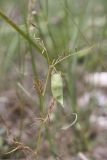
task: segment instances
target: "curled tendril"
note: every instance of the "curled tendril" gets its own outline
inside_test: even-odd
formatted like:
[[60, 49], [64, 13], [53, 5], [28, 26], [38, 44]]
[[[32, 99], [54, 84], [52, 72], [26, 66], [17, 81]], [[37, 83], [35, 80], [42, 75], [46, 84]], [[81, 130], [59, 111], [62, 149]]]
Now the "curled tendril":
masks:
[[77, 113], [73, 113], [71, 114], [75, 116], [75, 118], [71, 124], [66, 125], [61, 128], [62, 130], [66, 130], [70, 128], [72, 126], [77, 122], [78, 117]]

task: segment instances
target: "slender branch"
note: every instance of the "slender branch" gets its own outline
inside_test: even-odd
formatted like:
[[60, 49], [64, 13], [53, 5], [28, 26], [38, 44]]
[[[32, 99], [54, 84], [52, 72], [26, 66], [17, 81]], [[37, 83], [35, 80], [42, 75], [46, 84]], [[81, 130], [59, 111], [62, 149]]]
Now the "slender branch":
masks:
[[45, 86], [44, 84], [43, 94], [42, 94], [44, 97], [46, 89], [49, 77], [50, 73], [52, 68], [49, 66], [48, 72], [46, 77]]
[[25, 39], [31, 43], [36, 49], [39, 53], [42, 53], [42, 51], [34, 41], [21, 29], [9, 18], [0, 10], [0, 16], [11, 26]]
[[[78, 55], [83, 52], [85, 51], [89, 51], [96, 46], [94, 44], [92, 47], [81, 50], [73, 53], [66, 56], [61, 59], [60, 59], [53, 64], [53, 68], [54, 67], [61, 62], [72, 56], [77, 55]], [[86, 54], [87, 54], [87, 53], [86, 52]]]

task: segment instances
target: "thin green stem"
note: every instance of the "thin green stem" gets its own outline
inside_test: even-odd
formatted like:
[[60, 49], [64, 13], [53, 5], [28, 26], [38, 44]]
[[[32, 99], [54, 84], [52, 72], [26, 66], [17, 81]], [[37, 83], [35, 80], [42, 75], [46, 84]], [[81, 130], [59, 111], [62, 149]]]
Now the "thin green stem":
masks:
[[45, 86], [44, 84], [43, 95], [42, 93], [43, 97], [45, 94], [48, 81], [50, 73], [51, 73], [52, 68], [50, 67], [49, 66], [48, 72], [46, 77]]
[[41, 113], [43, 116], [44, 110], [44, 98], [42, 94], [39, 95], [40, 108]]
[[81, 30], [75, 21], [72, 13], [70, 9], [65, 7], [66, 12], [71, 15], [71, 17], [72, 21], [77, 28], [83, 38], [88, 45], [90, 45], [90, 43]]
[[45, 54], [45, 58], [47, 59], [48, 65], [50, 60], [49, 53], [49, 51], [46, 41], [45, 41], [43, 32], [42, 32], [40, 23], [39, 19], [37, 15], [35, 15], [34, 18], [36, 21], [38, 28], [39, 33], [41, 38], [43, 42], [43, 45], [42, 49], [43, 49], [45, 45], [45, 50], [44, 51], [46, 52], [42, 54], [44, 55]]

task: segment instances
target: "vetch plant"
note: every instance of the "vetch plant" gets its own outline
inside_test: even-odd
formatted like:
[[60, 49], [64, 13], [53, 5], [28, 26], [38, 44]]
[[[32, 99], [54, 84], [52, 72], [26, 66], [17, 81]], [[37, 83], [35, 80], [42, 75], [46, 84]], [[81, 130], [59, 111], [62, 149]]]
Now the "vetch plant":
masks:
[[[64, 110], [63, 94], [63, 81], [61, 76], [61, 72], [56, 71], [56, 70], [55, 68], [51, 75], [51, 88], [53, 96], [54, 99], [55, 97], [55, 100], [59, 103], [60, 103]], [[77, 119], [77, 113], [73, 113], [71, 114], [75, 116], [75, 117], [74, 121], [70, 124], [63, 127], [62, 128], [63, 130], [67, 130], [68, 129], [73, 125], [76, 123]]]
[[[54, 112], [55, 102], [59, 103], [62, 107], [63, 112], [66, 117], [67, 115], [65, 111], [65, 110], [67, 106], [64, 105], [63, 84], [63, 78], [61, 73], [61, 69], [57, 68], [57, 66], [62, 64], [62, 62], [76, 56], [79, 58], [83, 57], [89, 53], [96, 46], [94, 45], [90, 46], [84, 49], [71, 53], [71, 51], [67, 52], [66, 55], [60, 56], [58, 50], [59, 48], [55, 48], [56, 44], [59, 47], [57, 43], [53, 37], [54, 37], [50, 30], [50, 26], [48, 23], [48, 30], [51, 40], [54, 44], [53, 43], [54, 48], [53, 52], [55, 51], [55, 56], [51, 54], [48, 43], [46, 42], [45, 41], [45, 37], [43, 33], [42, 34], [41, 26], [39, 26], [40, 22], [41, 22], [37, 14], [36, 17], [37, 27], [39, 34], [34, 33], [33, 36], [29, 32], [30, 32], [28, 27], [28, 34], [23, 30], [11, 20], [1, 11], [0, 12], [0, 16], [9, 24], [25, 39], [26, 39], [30, 47], [30, 54], [32, 62], [32, 67], [34, 74], [34, 85], [37, 92], [38, 97], [40, 104], [40, 109], [39, 107], [40, 113], [40, 117], [36, 118], [41, 121], [37, 135], [37, 139], [35, 140], [36, 146], [34, 153], [35, 153], [36, 157], [38, 156], [42, 142], [42, 138], [45, 133], [50, 146], [50, 150], [53, 155], [54, 156], [58, 157], [60, 155], [58, 155], [56, 150], [57, 146], [52, 142], [53, 135], [50, 134], [49, 126], [50, 122], [50, 117], [53, 112]], [[33, 53], [32, 52], [32, 47], [34, 47], [35, 51], [38, 51], [46, 61], [47, 63], [48, 68], [46, 78], [44, 83], [42, 83], [36, 70], [35, 64], [36, 58], [35, 58]], [[47, 91], [47, 87], [49, 83], [49, 79], [51, 79], [50, 86], [51, 84], [51, 93], [52, 91], [51, 103], [48, 105], [48, 109], [45, 105], [45, 95], [49, 93], [45, 92]], [[77, 112], [76, 108], [71, 114], [71, 116], [75, 116], [75, 118], [73, 122], [67, 122], [71, 124], [64, 125], [61, 129], [66, 130], [70, 128], [72, 126], [77, 122]], [[24, 147], [24, 145], [19, 143], [16, 144], [20, 145], [20, 146], [13, 150], [8, 153], [11, 153], [15, 151], [20, 148], [26, 149], [28, 147]], [[19, 82], [18, 85], [21, 89], [24, 93], [25, 92], [28, 97], [31, 97], [25, 89]], [[64, 35], [62, 39], [62, 37], [60, 37], [61, 41], [63, 38], [63, 42], [64, 44], [65, 39]], [[73, 97], [71, 92], [70, 94], [72, 102], [73, 101]], [[69, 76], [69, 80], [71, 77], [71, 81], [74, 77]], [[66, 14], [67, 20], [68, 18], [68, 14]], [[68, 39], [66, 39], [66, 43], [68, 43]], [[68, 87], [71, 85], [69, 81]], [[75, 71], [75, 64], [74, 66], [74, 73]], [[69, 22], [68, 24], [65, 26], [69, 26]], [[61, 52], [61, 44], [60, 46], [60, 50]], [[40, 36], [38, 39], [38, 35]], [[72, 87], [70, 89], [74, 90], [72, 88]], [[59, 109], [58, 106], [57, 109]], [[84, 138], [83, 135], [82, 138]], [[43, 26], [42, 27], [44, 30]], [[48, 42], [48, 37], [47, 40]], [[68, 49], [69, 51], [69, 46]], [[75, 105], [74, 108], [76, 107]]]

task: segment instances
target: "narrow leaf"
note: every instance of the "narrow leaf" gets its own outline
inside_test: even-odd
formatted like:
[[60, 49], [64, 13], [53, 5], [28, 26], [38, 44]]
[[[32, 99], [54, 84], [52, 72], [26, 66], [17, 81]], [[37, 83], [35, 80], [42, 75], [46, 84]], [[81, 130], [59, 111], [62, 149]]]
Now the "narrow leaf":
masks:
[[93, 46], [86, 48], [77, 52], [78, 56], [78, 57], [82, 57], [88, 54], [95, 46], [94, 44]]

